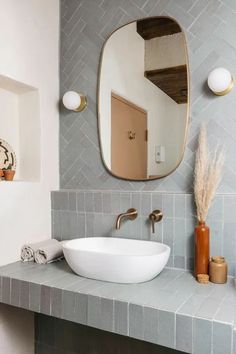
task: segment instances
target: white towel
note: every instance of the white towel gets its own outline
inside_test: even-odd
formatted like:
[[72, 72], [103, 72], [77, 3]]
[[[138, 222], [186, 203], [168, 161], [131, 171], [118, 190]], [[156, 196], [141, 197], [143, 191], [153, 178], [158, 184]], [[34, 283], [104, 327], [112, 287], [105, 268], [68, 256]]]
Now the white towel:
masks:
[[40, 241], [39, 243], [29, 244], [24, 244], [21, 250], [21, 260], [24, 262], [30, 261], [34, 261], [34, 255], [38, 248], [38, 245], [42, 243]]
[[33, 261], [34, 259], [36, 263], [38, 263], [43, 264], [52, 262], [63, 258], [63, 251], [60, 242], [54, 239], [49, 239], [44, 241], [32, 244], [27, 244], [22, 247], [21, 252], [21, 258], [24, 262], [29, 261]]

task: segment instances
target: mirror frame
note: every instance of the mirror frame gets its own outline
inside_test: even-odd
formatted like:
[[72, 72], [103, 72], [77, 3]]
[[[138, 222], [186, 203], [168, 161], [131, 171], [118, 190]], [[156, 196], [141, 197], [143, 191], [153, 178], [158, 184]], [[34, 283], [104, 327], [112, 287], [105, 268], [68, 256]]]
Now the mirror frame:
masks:
[[[176, 19], [170, 16], [146, 16], [148, 17], [139, 18], [135, 20], [128, 22], [124, 25], [120, 26], [111, 32], [108, 37], [103, 44], [101, 51], [99, 62], [98, 70], [97, 91], [97, 118], [98, 124], [99, 146], [101, 158], [103, 165], [108, 173], [112, 176], [118, 179], [135, 182], [147, 182], [161, 179], [166, 177], [172, 174], [179, 166], [183, 160], [186, 147], [189, 128], [190, 106], [190, 80], [189, 59], [187, 43], [186, 35], [182, 27]], [[100, 116], [101, 118], [100, 107], [100, 89], [101, 71], [104, 54], [106, 44], [113, 34], [120, 29], [132, 23], [136, 22], [140, 20], [150, 19], [154, 19], [157, 18], [169, 19], [175, 21], [179, 26], [184, 35], [184, 43], [185, 53], [187, 65], [187, 75], [188, 95], [187, 93], [188, 100], [186, 118], [186, 123], [184, 137], [183, 146], [179, 160], [174, 168], [169, 172], [159, 177], [155, 177], [146, 179], [131, 179], [114, 174], [108, 167], [105, 161], [102, 147], [101, 130], [101, 121]]]

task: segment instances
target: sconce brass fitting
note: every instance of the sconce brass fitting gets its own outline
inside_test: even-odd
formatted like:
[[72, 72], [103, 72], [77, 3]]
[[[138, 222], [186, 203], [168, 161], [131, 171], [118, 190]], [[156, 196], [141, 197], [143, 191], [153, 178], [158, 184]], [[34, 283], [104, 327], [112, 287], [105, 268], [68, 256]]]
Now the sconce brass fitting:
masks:
[[81, 101], [81, 102], [79, 106], [75, 111], [78, 112], [80, 112], [84, 110], [87, 106], [87, 99], [85, 95], [80, 93], [79, 93]]

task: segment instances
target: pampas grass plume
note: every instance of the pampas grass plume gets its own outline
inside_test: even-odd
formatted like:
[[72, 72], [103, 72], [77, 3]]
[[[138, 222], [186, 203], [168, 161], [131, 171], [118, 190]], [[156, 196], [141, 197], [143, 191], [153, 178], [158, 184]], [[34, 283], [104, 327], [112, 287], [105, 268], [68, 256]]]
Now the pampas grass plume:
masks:
[[200, 131], [198, 143], [198, 148], [196, 154], [195, 166], [194, 175], [194, 193], [195, 201], [197, 209], [197, 217], [200, 222], [205, 222], [209, 210], [212, 202], [216, 194], [216, 191], [220, 183], [222, 174], [222, 169], [224, 162], [225, 158], [225, 154], [222, 148], [217, 147], [213, 153], [210, 153], [207, 141], [206, 132], [206, 128], [204, 124]]

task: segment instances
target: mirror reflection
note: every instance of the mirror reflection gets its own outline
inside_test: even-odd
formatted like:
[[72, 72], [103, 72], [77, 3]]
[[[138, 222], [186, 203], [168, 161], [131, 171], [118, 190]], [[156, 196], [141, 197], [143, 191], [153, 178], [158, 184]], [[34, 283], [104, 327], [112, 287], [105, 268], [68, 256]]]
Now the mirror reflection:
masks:
[[177, 22], [167, 17], [154, 17], [140, 20], [130, 23], [116, 30], [109, 38], [104, 46], [101, 59], [98, 104], [100, 138], [103, 160], [106, 167], [112, 174], [118, 177], [131, 180], [144, 180], [160, 178], [169, 174], [178, 166], [183, 157], [185, 145], [188, 117], [188, 65], [185, 36]]

